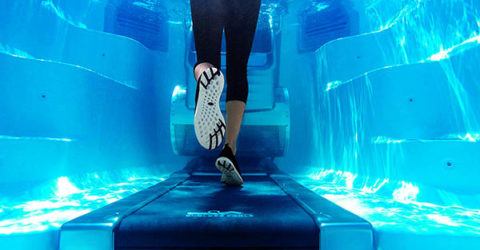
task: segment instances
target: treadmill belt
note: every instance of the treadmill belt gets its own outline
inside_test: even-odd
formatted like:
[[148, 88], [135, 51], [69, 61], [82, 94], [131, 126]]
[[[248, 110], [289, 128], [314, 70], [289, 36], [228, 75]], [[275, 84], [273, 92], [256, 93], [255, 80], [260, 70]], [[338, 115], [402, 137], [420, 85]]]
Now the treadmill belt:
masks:
[[207, 249], [224, 248], [233, 249], [237, 248], [266, 249], [319, 249], [319, 230], [311, 216], [289, 196], [267, 175], [248, 175], [244, 177], [245, 183], [243, 187], [227, 187], [220, 183], [220, 175], [192, 175], [183, 182], [165, 194], [157, 198], [125, 217], [116, 228], [114, 233], [115, 249]]

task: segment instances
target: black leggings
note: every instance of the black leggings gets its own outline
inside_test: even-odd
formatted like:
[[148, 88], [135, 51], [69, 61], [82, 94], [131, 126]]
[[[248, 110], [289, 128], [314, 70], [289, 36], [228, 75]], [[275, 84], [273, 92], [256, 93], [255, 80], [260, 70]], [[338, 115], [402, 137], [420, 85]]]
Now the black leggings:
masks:
[[196, 51], [197, 51], [197, 62], [195, 65], [206, 62], [211, 64], [220, 69], [221, 63], [221, 57], [220, 53], [222, 36], [223, 30], [225, 30], [226, 44], [226, 60], [227, 67], [226, 71], [227, 83], [227, 101], [234, 100], [238, 100], [246, 103], [248, 95], [247, 66], [255, 32], [260, 8], [260, 0], [190, 0]]

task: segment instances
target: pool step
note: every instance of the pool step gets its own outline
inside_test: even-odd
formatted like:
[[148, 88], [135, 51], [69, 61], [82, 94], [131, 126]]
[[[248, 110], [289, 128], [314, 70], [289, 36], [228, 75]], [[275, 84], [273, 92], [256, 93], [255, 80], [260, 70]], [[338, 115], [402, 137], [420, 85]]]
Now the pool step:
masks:
[[[130, 38], [104, 32], [85, 29], [77, 26], [56, 14], [52, 8], [56, 8], [52, 2], [46, 4], [25, 2], [12, 4], [0, 10], [0, 23], [10, 24], [0, 29], [0, 43], [5, 47], [11, 48], [9, 52], [21, 56], [27, 54], [31, 57], [44, 60], [48, 60], [76, 65], [92, 70], [101, 75], [130, 86], [140, 89], [149, 88], [153, 81], [152, 55], [150, 51], [140, 43]], [[22, 52], [21, 54], [14, 51]]]
[[44, 180], [57, 177], [66, 174], [65, 170], [68, 168], [69, 159], [75, 151], [74, 147], [75, 141], [71, 138], [59, 138], [37, 137], [24, 137], [0, 135], [0, 166], [2, 178], [0, 184], [11, 183], [18, 183], [32, 181]]
[[[445, 62], [429, 62], [391, 67], [370, 72], [351, 81], [346, 82], [327, 91], [323, 91], [325, 105], [321, 107], [320, 114], [328, 120], [326, 124], [330, 124], [333, 133], [341, 133], [345, 136], [352, 137], [357, 130], [359, 139], [381, 136], [392, 138], [437, 138], [451, 134], [463, 134], [480, 130], [480, 121], [475, 119], [480, 116], [480, 106], [475, 97], [480, 94], [478, 87], [480, 73], [471, 72], [470, 68], [477, 64], [476, 59], [480, 59], [480, 45], [469, 49]], [[466, 72], [470, 72], [478, 77], [459, 77]]]
[[[66, 138], [16, 136], [0, 135], [0, 166], [2, 178], [0, 181], [0, 188], [10, 186], [21, 188], [26, 183], [32, 183], [40, 181], [50, 180], [61, 176], [78, 175], [83, 173], [96, 172], [106, 170], [112, 170], [135, 166], [135, 161], [140, 162], [131, 153], [124, 151], [121, 147], [109, 146], [102, 144], [94, 144], [86, 139], [76, 138]], [[149, 164], [144, 159], [145, 166]]]
[[[436, 61], [448, 59], [452, 59], [453, 65], [457, 70], [463, 66], [462, 62], [457, 62], [454, 58], [462, 60], [465, 59], [470, 62], [475, 60], [468, 60], [469, 55], [463, 55], [464, 52], [478, 46], [479, 37], [472, 37], [466, 40], [462, 43], [454, 46], [446, 51], [433, 55], [429, 58], [423, 53], [421, 48], [406, 52], [405, 46], [415, 46], [419, 47], [417, 39], [409, 40], [406, 38], [401, 42], [399, 42], [399, 33], [396, 26], [393, 27], [369, 33], [337, 39], [326, 44], [316, 51], [315, 55], [317, 71], [316, 76], [320, 89], [325, 90], [333, 87], [336, 85], [348, 82], [370, 72], [384, 68], [408, 64], [414, 64], [427, 61]], [[342, 54], [337, 52], [342, 50]]]
[[346, 82], [373, 70], [399, 64], [405, 64], [399, 58], [400, 56], [395, 48], [395, 34], [393, 34], [391, 28], [377, 32], [364, 34], [337, 39], [326, 44], [316, 51], [315, 54], [317, 69], [317, 80], [320, 84], [320, 88], [324, 90], [336, 82]]
[[[368, 176], [390, 177], [422, 182], [451, 189], [468, 190], [480, 190], [474, 181], [479, 175], [469, 174], [479, 162], [474, 150], [478, 148], [477, 143], [454, 139], [480, 131], [480, 106], [475, 97], [480, 94], [479, 83], [480, 73], [474, 69], [480, 56], [480, 45], [472, 45], [464, 51], [444, 60], [389, 67], [373, 71], [355, 79], [333, 87], [327, 91], [321, 90], [324, 98], [318, 111], [322, 121], [317, 129], [327, 136], [321, 138], [321, 144], [331, 146], [321, 149], [322, 154], [321, 161], [325, 166], [349, 166]], [[403, 147], [410, 153], [403, 155], [394, 155], [387, 153], [391, 148]], [[460, 167], [444, 168], [447, 158], [455, 158]], [[384, 144], [374, 144], [383, 140], [391, 142]], [[399, 140], [405, 140], [404, 143], [394, 144]], [[454, 140], [441, 140], [452, 136]], [[462, 155], [462, 150], [472, 153]], [[465, 182], [461, 176], [469, 176]], [[441, 155], [442, 150], [446, 150], [445, 155]], [[415, 152], [428, 152], [423, 155]]]
[[[375, 165], [374, 169], [390, 169], [389, 177], [396, 179], [407, 180], [445, 189], [458, 191], [472, 194], [480, 191], [480, 185], [477, 184], [480, 179], [480, 171], [474, 171], [480, 164], [480, 141], [472, 141], [457, 139], [437, 139], [435, 140], [379, 140], [370, 147], [362, 149], [362, 156], [366, 156], [373, 165]], [[372, 175], [376, 176], [387, 173], [371, 173]]]
[[[87, 158], [91, 167], [100, 167], [109, 165], [118, 167], [130, 164], [141, 165], [149, 165], [156, 159], [155, 146], [157, 142], [154, 117], [151, 113], [152, 109], [143, 101], [144, 97], [138, 90], [97, 74], [87, 69], [66, 64], [32, 59], [21, 58], [0, 54], [0, 81], [3, 87], [0, 93], [1, 121], [9, 121], [0, 123], [0, 134], [31, 138], [74, 138], [80, 145], [69, 153], [74, 156], [80, 155]], [[64, 151], [60, 150], [56, 157], [61, 158]], [[58, 168], [52, 164], [50, 167], [44, 169], [45, 173], [50, 168]], [[77, 157], [78, 162], [83, 162], [83, 158]], [[105, 154], [97, 158], [91, 155]], [[95, 158], [99, 163], [93, 163]], [[71, 164], [77, 166], [72, 160]]]

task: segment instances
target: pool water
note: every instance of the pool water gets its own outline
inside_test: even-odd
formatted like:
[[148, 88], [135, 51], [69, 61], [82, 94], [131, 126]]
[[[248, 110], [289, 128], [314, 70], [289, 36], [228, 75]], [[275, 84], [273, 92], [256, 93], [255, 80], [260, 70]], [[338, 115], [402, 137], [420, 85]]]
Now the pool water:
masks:
[[[288, 100], [288, 129], [280, 130], [288, 136], [279, 136], [281, 156], [275, 156], [275, 163], [309, 189], [369, 221], [375, 229], [376, 249], [480, 249], [480, 108], [478, 100], [480, 96], [480, 0], [263, 0], [253, 52], [249, 64], [251, 73], [250, 114], [280, 107]], [[194, 47], [191, 40], [191, 22], [188, 0], [28, 0], [0, 3], [0, 248], [21, 249], [58, 249], [58, 230], [63, 223], [163, 181], [173, 172], [182, 169], [194, 155], [182, 156], [174, 145], [190, 145], [187, 139], [179, 143], [180, 134], [173, 135], [173, 114], [179, 113], [172, 104], [177, 95], [186, 93], [188, 111]], [[262, 120], [247, 117], [245, 123], [272, 125], [260, 139], [274, 142], [279, 117], [265, 115]], [[254, 140], [246, 138], [244, 148], [255, 149]], [[247, 128], [243, 137], [253, 137]], [[284, 89], [287, 97], [278, 98]]]
[[58, 228], [65, 222], [71, 219], [116, 201], [122, 198], [165, 180], [165, 176], [160, 176], [145, 169], [129, 169], [115, 173], [110, 172], [98, 173], [90, 173], [84, 176], [80, 176], [60, 177], [55, 180], [46, 182], [33, 188], [23, 195], [14, 197], [3, 197], [2, 202], [2, 207], [0, 211], [2, 213], [1, 234], [8, 234], [41, 231]]

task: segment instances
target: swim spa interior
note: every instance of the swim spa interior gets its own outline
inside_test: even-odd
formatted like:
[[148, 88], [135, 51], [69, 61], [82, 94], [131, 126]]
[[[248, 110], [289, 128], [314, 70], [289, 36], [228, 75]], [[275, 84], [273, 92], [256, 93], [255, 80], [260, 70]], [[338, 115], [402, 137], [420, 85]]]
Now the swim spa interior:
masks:
[[277, 249], [480, 249], [480, 52], [480, 0], [263, 0], [249, 67], [250, 95], [239, 140], [238, 158], [245, 173], [245, 186], [240, 189], [223, 187], [213, 162], [219, 151], [204, 152], [196, 141], [193, 130], [195, 83], [191, 73], [196, 54], [192, 36], [189, 1], [179, 0], [27, 0], [0, 2], [0, 249], [206, 249], [210, 248]]

